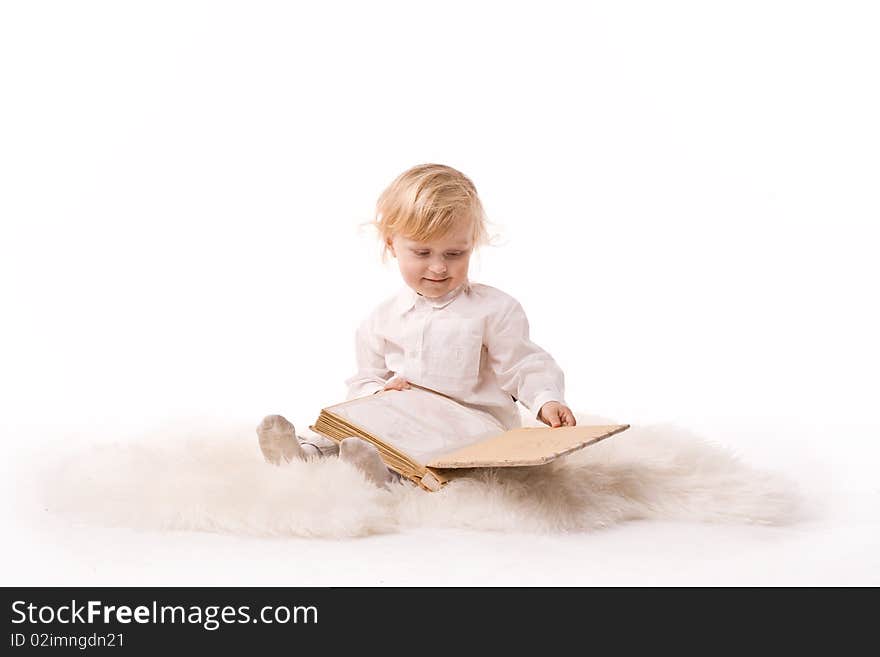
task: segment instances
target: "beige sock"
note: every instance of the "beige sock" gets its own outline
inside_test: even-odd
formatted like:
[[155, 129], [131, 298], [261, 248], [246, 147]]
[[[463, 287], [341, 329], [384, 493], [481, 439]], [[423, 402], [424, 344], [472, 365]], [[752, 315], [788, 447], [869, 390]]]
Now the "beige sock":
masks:
[[370, 481], [381, 487], [395, 479], [394, 475], [389, 470], [382, 459], [379, 450], [372, 444], [362, 439], [354, 437], [348, 437], [341, 442], [339, 449], [339, 458], [350, 463], [362, 471]]
[[256, 430], [260, 448], [267, 462], [278, 465], [288, 462], [294, 459], [305, 459], [306, 456], [296, 437], [294, 426], [285, 418], [279, 415], [269, 415], [264, 418]]

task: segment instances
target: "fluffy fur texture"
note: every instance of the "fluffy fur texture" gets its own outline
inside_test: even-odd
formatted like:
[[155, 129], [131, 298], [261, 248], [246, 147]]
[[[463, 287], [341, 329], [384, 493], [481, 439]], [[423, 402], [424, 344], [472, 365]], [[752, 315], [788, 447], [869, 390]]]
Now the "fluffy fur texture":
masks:
[[[252, 427], [200, 434], [165, 432], [142, 441], [96, 447], [69, 457], [46, 473], [46, 502], [50, 509], [103, 525], [172, 530], [190, 530], [251, 535], [341, 538], [393, 532], [421, 526], [521, 532], [585, 532], [636, 519], [688, 520], [707, 522], [786, 524], [799, 518], [802, 498], [786, 479], [748, 467], [724, 449], [670, 426], [638, 426], [545, 466], [462, 471], [440, 493], [427, 493], [405, 482], [381, 489], [369, 483], [361, 472], [337, 458], [295, 461], [281, 467], [264, 463]], [[578, 423], [606, 424], [614, 422], [578, 413]], [[535, 426], [538, 422], [524, 418], [524, 424]]]

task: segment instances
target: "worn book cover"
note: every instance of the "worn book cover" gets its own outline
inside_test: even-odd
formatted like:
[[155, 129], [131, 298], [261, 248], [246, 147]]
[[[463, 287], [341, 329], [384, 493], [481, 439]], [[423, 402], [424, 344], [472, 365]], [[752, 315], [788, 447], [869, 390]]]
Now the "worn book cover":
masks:
[[360, 437], [376, 445], [387, 466], [429, 490], [438, 490], [448, 479], [450, 470], [464, 468], [532, 466], [546, 463], [627, 429], [630, 425], [589, 425], [570, 427], [526, 427], [507, 430], [493, 417], [484, 411], [460, 403], [435, 391], [414, 385], [411, 389], [384, 391], [324, 408], [311, 429], [338, 442], [350, 436]]

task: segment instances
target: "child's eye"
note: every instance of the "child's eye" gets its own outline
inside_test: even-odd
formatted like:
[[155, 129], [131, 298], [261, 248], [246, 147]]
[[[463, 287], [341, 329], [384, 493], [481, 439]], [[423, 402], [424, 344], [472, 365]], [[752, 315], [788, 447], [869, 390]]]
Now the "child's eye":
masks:
[[446, 254], [450, 257], [457, 257], [461, 255], [461, 253], [459, 252], [451, 252]]
[[428, 252], [415, 252], [415, 255], [421, 257], [427, 256], [430, 253]]

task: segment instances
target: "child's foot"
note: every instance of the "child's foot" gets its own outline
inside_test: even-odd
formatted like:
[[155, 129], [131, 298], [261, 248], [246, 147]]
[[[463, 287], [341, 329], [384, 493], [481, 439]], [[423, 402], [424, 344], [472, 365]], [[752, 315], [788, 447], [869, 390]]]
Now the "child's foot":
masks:
[[362, 439], [354, 437], [348, 437], [342, 441], [339, 447], [339, 458], [350, 463], [362, 471], [370, 481], [381, 487], [393, 480], [393, 476], [382, 459], [378, 449], [370, 443]]
[[278, 465], [296, 459], [304, 459], [305, 455], [296, 437], [294, 426], [286, 419], [279, 415], [269, 415], [264, 418], [256, 430], [260, 448], [267, 462]]

